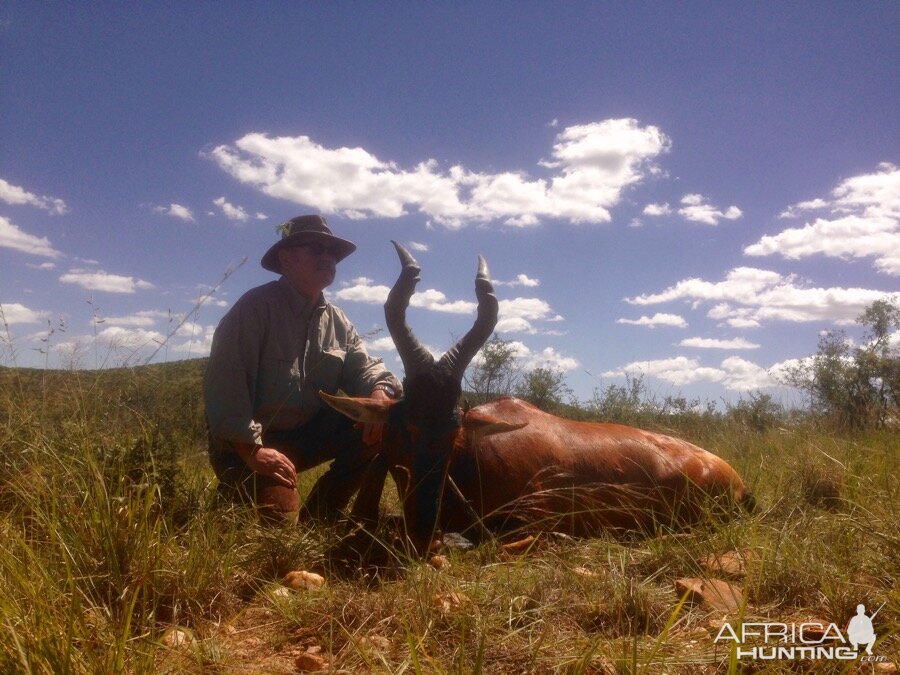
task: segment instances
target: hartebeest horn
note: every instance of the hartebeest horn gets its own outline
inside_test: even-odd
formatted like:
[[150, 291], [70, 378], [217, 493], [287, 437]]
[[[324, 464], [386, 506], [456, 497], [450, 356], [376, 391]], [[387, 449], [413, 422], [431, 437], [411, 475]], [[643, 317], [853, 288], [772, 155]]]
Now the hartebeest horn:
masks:
[[420, 280], [419, 273], [421, 269], [414, 257], [398, 242], [392, 241], [400, 259], [402, 267], [400, 274], [389, 294], [384, 306], [387, 327], [397, 349], [405, 369], [406, 377], [410, 377], [433, 366], [434, 358], [420, 343], [406, 322], [406, 310], [416, 285]]
[[455, 379], [460, 382], [468, 365], [490, 336], [497, 324], [499, 307], [485, 259], [479, 254], [478, 261], [478, 269], [476, 277], [476, 296], [478, 300], [477, 318], [473, 326], [461, 340], [442, 357], [441, 362], [449, 367]]

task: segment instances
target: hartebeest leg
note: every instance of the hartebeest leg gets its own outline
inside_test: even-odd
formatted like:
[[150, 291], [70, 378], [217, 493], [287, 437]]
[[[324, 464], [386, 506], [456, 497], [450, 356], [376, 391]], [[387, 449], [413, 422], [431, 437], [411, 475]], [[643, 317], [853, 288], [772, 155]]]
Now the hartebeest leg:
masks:
[[351, 513], [351, 520], [365, 527], [374, 529], [380, 518], [380, 503], [388, 471], [388, 467], [380, 454], [372, 460], [365, 474]]

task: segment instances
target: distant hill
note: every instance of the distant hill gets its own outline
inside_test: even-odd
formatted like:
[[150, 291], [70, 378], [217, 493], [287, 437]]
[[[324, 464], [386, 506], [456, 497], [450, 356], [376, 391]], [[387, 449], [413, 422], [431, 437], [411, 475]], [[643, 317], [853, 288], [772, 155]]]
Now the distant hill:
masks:
[[183, 377], [196, 377], [201, 379], [209, 358], [198, 358], [130, 367], [99, 369], [57, 369], [9, 367], [0, 365], [0, 383], [7, 384], [19, 380], [25, 387], [50, 379], [58, 383], [70, 381], [77, 382], [90, 379], [113, 383], [135, 378], [151, 383], [164, 379], [179, 379]]
[[96, 399], [137, 395], [154, 399], [175, 394], [178, 399], [188, 394], [201, 398], [202, 379], [208, 360], [203, 358], [139, 366], [96, 370], [82, 369], [65, 369], [15, 368], [0, 366], [0, 390], [15, 393], [31, 401], [42, 401], [67, 407], [67, 395], [89, 396]]
[[208, 359], [202, 358], [141, 366], [98, 370], [66, 370], [0, 367], [0, 412], [7, 420], [15, 420], [26, 427], [40, 419], [40, 431], [45, 434], [63, 433], [73, 425], [84, 428], [84, 422], [89, 420], [90, 426], [139, 433], [158, 428], [192, 441], [205, 435], [205, 420], [202, 393], [202, 380]]

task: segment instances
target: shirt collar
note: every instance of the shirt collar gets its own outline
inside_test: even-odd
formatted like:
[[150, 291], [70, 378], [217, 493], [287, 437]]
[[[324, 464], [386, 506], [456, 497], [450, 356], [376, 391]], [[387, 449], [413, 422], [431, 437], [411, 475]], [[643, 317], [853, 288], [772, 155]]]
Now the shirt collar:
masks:
[[287, 294], [292, 311], [308, 320], [317, 309], [324, 308], [327, 304], [323, 294], [320, 294], [318, 298], [313, 301], [295, 289], [287, 279], [282, 275], [279, 279], [280, 284]]

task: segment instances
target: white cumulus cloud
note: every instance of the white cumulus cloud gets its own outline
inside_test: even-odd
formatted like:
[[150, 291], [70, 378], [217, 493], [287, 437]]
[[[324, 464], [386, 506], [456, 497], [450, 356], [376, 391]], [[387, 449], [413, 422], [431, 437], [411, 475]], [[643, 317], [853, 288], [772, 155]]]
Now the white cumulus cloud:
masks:
[[725, 358], [721, 364], [721, 368], [725, 374], [723, 382], [727, 388], [736, 391], [748, 391], [779, 386], [782, 382], [778, 375], [778, 368], [771, 368], [767, 369], [737, 356]]
[[683, 328], [687, 327], [688, 323], [684, 318], [678, 315], [665, 313], [656, 313], [651, 317], [643, 315], [638, 319], [630, 319], [620, 318], [616, 320], [617, 324], [644, 326], [652, 328], [659, 326], [669, 326]]
[[503, 281], [494, 280], [493, 283], [495, 286], [522, 287], [536, 287], [540, 285], [540, 279], [533, 279], [524, 274], [518, 274], [513, 280]]
[[652, 203], [645, 206], [642, 214], [655, 217], [667, 215], [671, 214], [672, 210], [668, 203], [658, 204]]
[[[443, 292], [433, 289], [426, 289], [415, 293], [411, 298], [410, 306], [434, 311], [457, 314], [465, 314], [474, 313], [477, 306], [475, 302], [465, 301], [450, 301]], [[370, 278], [360, 277], [353, 280], [346, 286], [335, 292], [334, 297], [338, 300], [344, 301], [361, 302], [369, 304], [382, 304], [386, 301], [390, 288], [384, 285], [376, 285]]]
[[70, 366], [84, 363], [89, 353], [93, 359], [99, 358], [99, 363], [94, 363], [94, 367], [133, 365], [165, 342], [165, 335], [159, 332], [138, 327], [129, 328], [118, 326], [105, 327], [94, 335], [75, 337], [57, 344], [55, 348], [61, 363]]
[[172, 203], [167, 206], [153, 206], [152, 208], [153, 212], [176, 218], [188, 222], [196, 221], [190, 208], [184, 206], [176, 203]]
[[720, 383], [730, 390], [739, 391], [747, 391], [778, 386], [782, 383], [778, 377], [779, 367], [767, 369], [739, 357], [732, 356], [723, 360], [719, 367], [702, 366], [698, 359], [677, 356], [673, 358], [633, 362], [616, 369], [603, 373], [603, 377], [622, 377], [639, 373], [657, 378], [675, 386], [683, 386], [696, 383]]
[[826, 200], [817, 197], [816, 199], [800, 202], [789, 207], [779, 215], [779, 218], [793, 218], [798, 217], [799, 213], [805, 211], [824, 209], [829, 206]]
[[219, 145], [207, 155], [240, 182], [253, 185], [266, 194], [351, 218], [397, 218], [412, 211], [422, 213], [441, 225], [454, 229], [473, 223], [499, 222], [514, 227], [534, 226], [543, 218], [557, 218], [579, 223], [602, 223], [611, 220], [609, 209], [619, 203], [623, 191], [658, 171], [652, 161], [670, 148], [670, 140], [655, 126], [643, 126], [635, 119], [614, 119], [564, 128], [557, 134], [548, 160], [539, 162], [536, 168], [546, 175], [536, 178], [524, 169], [485, 174], [457, 165], [443, 170], [435, 159], [426, 159], [408, 168], [379, 158], [363, 148], [327, 148], [307, 136], [272, 137], [263, 133], [250, 133], [229, 145]]
[[96, 337], [96, 341], [118, 348], [139, 349], [152, 344], [154, 345], [163, 343], [166, 337], [161, 333], [157, 331], [148, 330], [141, 328], [126, 328], [118, 326], [110, 326], [99, 332]]
[[615, 370], [608, 371], [603, 373], [603, 377], [619, 377], [636, 373], [656, 377], [675, 385], [680, 386], [700, 381], [716, 382], [721, 381], [722, 375], [721, 370], [710, 368], [701, 368], [699, 360], [679, 356], [673, 358], [631, 362]]
[[393, 340], [390, 336], [375, 339], [363, 340], [368, 351], [383, 352], [391, 352], [396, 350]]
[[678, 209], [678, 213], [687, 220], [713, 226], [717, 225], [721, 219], [734, 220], [739, 218], [743, 215], [741, 210], [736, 206], [730, 206], [727, 210], [723, 211], [707, 203], [704, 196], [697, 194], [688, 194], [682, 197], [681, 202], [682, 206]]
[[63, 254], [55, 249], [46, 237], [39, 237], [26, 233], [5, 217], [0, 216], [0, 247], [10, 248], [24, 253], [57, 259]]
[[0, 201], [13, 205], [29, 205], [49, 212], [55, 215], [60, 215], [68, 212], [68, 207], [62, 199], [51, 197], [37, 195], [27, 191], [0, 178]]
[[818, 198], [794, 205], [782, 213], [782, 217], [795, 217], [798, 213], [812, 210], [825, 211], [824, 215], [808, 222], [804, 226], [786, 229], [777, 234], [763, 236], [760, 240], [744, 249], [747, 256], [764, 256], [777, 254], [789, 259], [797, 259], [819, 254], [840, 259], [871, 258], [877, 271], [892, 276], [900, 276], [900, 168], [892, 164], [880, 164], [876, 172], [848, 178], [833, 189], [828, 199]]
[[533, 351], [522, 345], [517, 354], [524, 368], [530, 370], [538, 367], [566, 371], [574, 370], [580, 366], [580, 362], [576, 359], [572, 357], [566, 356], [558, 352], [552, 347], [547, 347], [538, 351]]
[[50, 317], [50, 313], [45, 311], [32, 310], [19, 303], [0, 303], [0, 312], [2, 312], [2, 321], [9, 325], [39, 323], [47, 321]]
[[195, 322], [189, 321], [180, 326], [174, 335], [170, 337], [168, 346], [171, 351], [188, 354], [192, 356], [204, 356], [209, 354], [216, 326], [199, 324]]
[[[549, 368], [555, 370], [570, 371], [579, 367], [580, 363], [577, 359], [563, 354], [552, 347], [548, 347], [535, 351], [520, 341], [509, 341], [509, 346], [516, 361], [517, 368], [521, 370], [532, 370], [536, 368]], [[483, 363], [483, 355], [480, 351], [473, 360], [473, 364], [477, 365]]]
[[161, 310], [141, 310], [129, 315], [121, 316], [101, 316], [98, 320], [110, 326], [135, 327], [147, 327], [155, 325], [156, 323], [169, 317], [169, 313]]
[[245, 222], [253, 218], [257, 220], [263, 220], [267, 218], [266, 214], [258, 213], [252, 216], [242, 207], [229, 203], [224, 196], [213, 200], [214, 204], [219, 207], [224, 216], [229, 220], [240, 222]]
[[745, 350], [752, 349], [758, 349], [761, 345], [749, 341], [743, 338], [725, 339], [716, 339], [695, 337], [693, 338], [687, 338], [679, 342], [679, 346], [703, 349]]
[[504, 299], [499, 301], [499, 316], [496, 331], [500, 333], [526, 333], [533, 334], [542, 332], [535, 324], [539, 322], [561, 322], [564, 318], [555, 313], [547, 302], [538, 298], [528, 298], [518, 297], [511, 299]]
[[139, 290], [154, 289], [153, 284], [137, 278], [130, 276], [112, 274], [99, 270], [73, 269], [59, 277], [60, 282], [74, 284], [90, 290], [114, 293], [132, 294]]
[[709, 317], [719, 320], [734, 328], [759, 327], [762, 323], [771, 321], [802, 322], [825, 320], [850, 324], [869, 305], [876, 300], [890, 298], [889, 294], [880, 291], [857, 288], [815, 288], [802, 285], [794, 275], [784, 275], [771, 271], [746, 267], [732, 269], [722, 281], [708, 281], [697, 278], [685, 279], [658, 293], [646, 294], [626, 299], [628, 303], [644, 306], [683, 300], [699, 305], [707, 301], [715, 303], [708, 313]]

